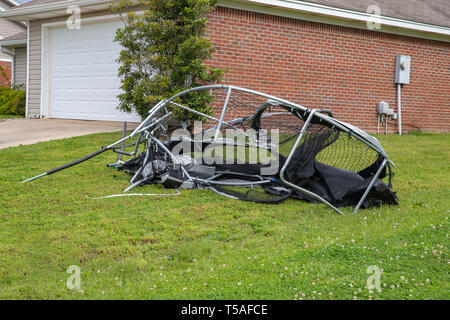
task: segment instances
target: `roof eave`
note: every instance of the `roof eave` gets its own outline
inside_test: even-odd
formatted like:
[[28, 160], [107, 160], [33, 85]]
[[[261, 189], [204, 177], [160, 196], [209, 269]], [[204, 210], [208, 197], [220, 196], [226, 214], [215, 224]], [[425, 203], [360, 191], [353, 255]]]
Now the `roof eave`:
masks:
[[54, 12], [65, 13], [68, 7], [72, 5], [76, 5], [80, 7], [86, 7], [95, 5], [99, 5], [103, 6], [107, 8], [111, 3], [117, 0], [70, 0], [62, 1], [64, 0], [56, 2], [32, 6], [20, 7], [14, 8], [1, 12], [0, 13], [0, 18], [6, 18], [10, 20], [19, 21], [24, 21], [33, 19], [34, 17], [39, 18], [39, 14], [48, 13]]

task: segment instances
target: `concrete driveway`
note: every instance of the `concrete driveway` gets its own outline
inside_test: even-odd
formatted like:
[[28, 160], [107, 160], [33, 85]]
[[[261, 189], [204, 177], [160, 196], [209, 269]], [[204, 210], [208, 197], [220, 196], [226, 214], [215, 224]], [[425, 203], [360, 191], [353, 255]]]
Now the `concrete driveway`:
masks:
[[[33, 144], [39, 142], [85, 135], [94, 133], [122, 131], [123, 127], [123, 122], [95, 121], [74, 120], [56, 119], [14, 119], [0, 122], [0, 149], [13, 146]], [[133, 130], [139, 123], [127, 123], [127, 130]]]

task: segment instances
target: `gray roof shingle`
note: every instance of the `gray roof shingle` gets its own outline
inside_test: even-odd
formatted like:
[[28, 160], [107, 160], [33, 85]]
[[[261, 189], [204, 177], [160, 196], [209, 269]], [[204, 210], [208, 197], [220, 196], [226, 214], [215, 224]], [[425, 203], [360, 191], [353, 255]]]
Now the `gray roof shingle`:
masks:
[[362, 12], [367, 12], [367, 8], [371, 5], [377, 5], [381, 11], [381, 16], [385, 16], [390, 17], [440, 26], [450, 27], [450, 0], [309, 0], [305, 2], [315, 3], [338, 8]]

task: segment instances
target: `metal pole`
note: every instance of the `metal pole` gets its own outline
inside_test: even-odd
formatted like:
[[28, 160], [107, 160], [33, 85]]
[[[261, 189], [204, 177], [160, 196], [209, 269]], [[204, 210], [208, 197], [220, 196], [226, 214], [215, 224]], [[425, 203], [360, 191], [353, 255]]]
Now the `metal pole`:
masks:
[[[126, 136], [127, 122], [125, 121], [123, 125], [122, 139], [123, 138]], [[123, 152], [125, 148], [125, 141], [123, 141], [121, 145], [120, 151], [122, 151]], [[122, 158], [122, 154], [120, 153], [119, 152], [118, 158], [118, 162], [119, 164]]]
[[382, 116], [378, 115], [377, 122], [377, 134], [379, 134], [380, 128], [380, 119], [381, 121], [380, 117]]
[[387, 162], [387, 161], [388, 160], [384, 159], [377, 172], [369, 185], [363, 195], [353, 212], [354, 213], [356, 213], [359, 209], [362, 204], [368, 195], [370, 191], [375, 183], [378, 177], [381, 173]]
[[[151, 124], [145, 127], [140, 126], [139, 130], [135, 130], [135, 132], [113, 143], [106, 147], [102, 147], [102, 148], [82, 158], [77, 160], [46, 172], [34, 177], [27, 179], [21, 182], [28, 182], [40, 178], [44, 176], [49, 175], [62, 170], [70, 167], [90, 159], [95, 156], [106, 151], [111, 149], [115, 146], [122, 143], [127, 140], [134, 136], [135, 133], [140, 133], [157, 124], [164, 118], [170, 115], [170, 113], [157, 120]], [[158, 108], [162, 107], [160, 105]]]
[[284, 176], [285, 171], [291, 160], [306, 130], [314, 115], [319, 110], [313, 109], [315, 110], [311, 110], [309, 115], [303, 126], [299, 135], [285, 163], [280, 172], [280, 178], [283, 183], [293, 188], [314, 198], [320, 201], [328, 206], [338, 213], [342, 215], [343, 213], [338, 209], [330, 203], [318, 195], [306, 189], [300, 187], [286, 180]]
[[149, 116], [141, 122], [139, 126], [129, 135], [129, 137], [133, 137], [136, 133], [140, 132], [143, 127], [148, 126], [149, 121], [152, 120], [152, 119], [156, 113], [156, 112], [160, 110], [162, 106], [164, 106], [166, 102], [166, 100], [162, 100], [156, 104], [151, 110], [149, 113]]
[[397, 84], [397, 100], [398, 118], [398, 131], [399, 135], [402, 135], [402, 124], [401, 107], [401, 83]]
[[22, 181], [22, 183], [28, 182], [39, 178], [44, 176], [48, 175], [47, 172], [45, 173], [43, 173], [34, 177], [27, 179]]
[[388, 116], [386, 113], [385, 118], [385, 135], [389, 134], [388, 133]]
[[214, 140], [217, 140], [218, 137], [222, 126], [224, 117], [227, 107], [231, 93], [232, 90], [231, 87], [229, 87], [227, 92], [226, 97], [222, 110], [219, 120], [219, 122], [215, 133]]
[[149, 134], [149, 138], [156, 142], [160, 148], [167, 153], [172, 159], [172, 161], [176, 164], [180, 164], [181, 169], [185, 174], [189, 180], [189, 181], [193, 181], [192, 177], [189, 174], [185, 168], [181, 164], [179, 161], [167, 147], [160, 141], [156, 138], [150, 135]]
[[[169, 103], [178, 107], [182, 109], [190, 112], [200, 116], [214, 121], [219, 122], [219, 119], [216, 118], [200, 112], [193, 109], [189, 108], [177, 103], [173, 102], [169, 102]], [[228, 126], [238, 131], [247, 136], [248, 136], [245, 132], [236, 127], [231, 124], [238, 121], [236, 120], [242, 120], [245, 118], [240, 118], [238, 119], [234, 119], [230, 121], [224, 121], [223, 124]], [[217, 127], [215, 126], [210, 129]]]

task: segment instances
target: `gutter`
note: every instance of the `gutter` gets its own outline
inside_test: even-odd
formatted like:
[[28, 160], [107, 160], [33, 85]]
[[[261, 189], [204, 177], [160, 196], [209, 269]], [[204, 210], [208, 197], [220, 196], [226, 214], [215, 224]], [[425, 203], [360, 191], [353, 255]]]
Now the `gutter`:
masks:
[[25, 46], [27, 42], [26, 43], [26, 39], [20, 39], [16, 40], [3, 40], [5, 41], [0, 40], [0, 48], [4, 46], [12, 46], [23, 45]]

